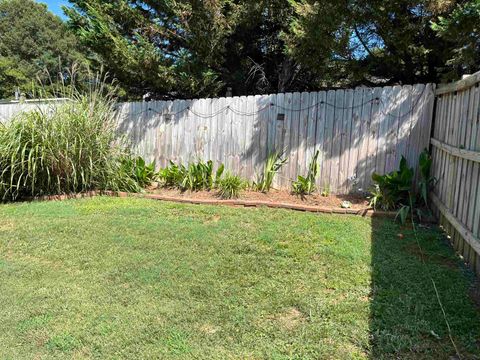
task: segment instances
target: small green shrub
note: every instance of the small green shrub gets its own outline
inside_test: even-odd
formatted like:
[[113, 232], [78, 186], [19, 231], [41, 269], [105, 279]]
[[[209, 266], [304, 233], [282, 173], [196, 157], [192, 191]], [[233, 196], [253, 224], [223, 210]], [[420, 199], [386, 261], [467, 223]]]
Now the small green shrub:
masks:
[[157, 174], [155, 171], [155, 163], [146, 164], [145, 160], [141, 157], [137, 157], [135, 158], [125, 158], [122, 162], [122, 166], [123, 170], [127, 176], [131, 177], [139, 186], [143, 188], [147, 187], [152, 184], [152, 182], [156, 180]]
[[246, 184], [239, 176], [228, 173], [221, 179], [218, 184], [218, 195], [223, 199], [238, 198], [241, 190], [245, 189]]
[[259, 191], [264, 192], [268, 192], [271, 188], [275, 175], [287, 162], [287, 158], [283, 157], [283, 154], [278, 152], [273, 152], [268, 155], [267, 160], [265, 164], [263, 172], [258, 182], [253, 182], [253, 188]]
[[[415, 213], [420, 219], [429, 213], [428, 206], [428, 192], [435, 182], [435, 178], [430, 176], [430, 172], [432, 160], [427, 150], [424, 150], [419, 157], [419, 170], [420, 176], [419, 187], [419, 194], [415, 193], [413, 182], [414, 170], [407, 165], [406, 159], [402, 157], [399, 170], [381, 176], [373, 173], [372, 178], [375, 183], [373, 189], [371, 190], [370, 205], [375, 208], [379, 207], [385, 210], [397, 210], [397, 216], [403, 224], [406, 222], [409, 215]], [[418, 205], [418, 199], [421, 199], [424, 205], [423, 207]]]
[[310, 161], [308, 172], [306, 177], [298, 176], [297, 180], [292, 182], [292, 192], [297, 195], [302, 196], [310, 194], [316, 190], [316, 186], [315, 184], [318, 172], [320, 168], [318, 162], [319, 150], [317, 150], [314, 155], [311, 162]]
[[201, 162], [195, 163], [190, 163], [186, 169], [185, 175], [180, 185], [181, 190], [188, 190], [195, 191], [203, 189], [210, 189], [213, 170], [212, 161], [205, 163]]
[[186, 170], [184, 166], [180, 166], [176, 164], [172, 161], [170, 161], [170, 165], [160, 170], [158, 175], [163, 184], [162, 185], [166, 187], [179, 187], [185, 175]]
[[169, 166], [159, 171], [159, 177], [162, 181], [164, 186], [177, 188], [183, 191], [188, 190], [192, 191], [205, 190], [211, 190], [217, 185], [224, 171], [224, 165], [222, 164], [219, 166], [214, 176], [213, 173], [213, 162], [210, 160], [206, 162], [200, 161], [195, 163], [191, 163], [186, 167], [183, 165], [178, 165], [171, 161]]
[[321, 196], [326, 197], [328, 197], [329, 196], [331, 191], [330, 192], [330, 187], [329, 183], [326, 183], [322, 189], [321, 194]]
[[371, 191], [370, 204], [374, 209], [380, 208], [386, 211], [409, 205], [411, 201], [412, 184], [414, 173], [413, 168], [409, 168], [406, 159], [402, 156], [399, 169], [398, 171], [394, 171], [384, 175], [373, 174], [372, 179], [374, 182], [374, 186]]

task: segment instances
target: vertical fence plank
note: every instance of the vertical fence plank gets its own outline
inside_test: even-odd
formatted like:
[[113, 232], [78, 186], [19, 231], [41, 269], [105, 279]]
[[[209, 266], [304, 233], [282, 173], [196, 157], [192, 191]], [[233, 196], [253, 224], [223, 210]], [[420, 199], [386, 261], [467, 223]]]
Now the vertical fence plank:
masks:
[[218, 116], [215, 115], [218, 109], [218, 104], [219, 98], [212, 98], [210, 105], [210, 113], [209, 113], [211, 121], [212, 126], [211, 133], [213, 138], [210, 140], [212, 145], [211, 151], [210, 158], [218, 167], [221, 163], [220, 152], [220, 136], [219, 129]]
[[309, 108], [310, 103], [309, 100], [309, 92], [302, 92], [300, 95], [299, 113], [298, 120], [297, 154], [296, 175], [306, 176], [307, 172], [307, 138], [308, 134]]
[[334, 140], [335, 112], [335, 96], [336, 92], [332, 90], [327, 92], [325, 111], [326, 111], [325, 119], [324, 142], [324, 155], [325, 153], [324, 169], [322, 175], [324, 179], [323, 187], [326, 189], [332, 189], [333, 184], [332, 181], [332, 166], [334, 159]]
[[308, 172], [309, 165], [316, 150], [316, 135], [317, 113], [318, 109], [317, 98], [318, 93], [312, 92], [308, 93], [308, 97], [305, 103], [308, 108], [308, 115], [306, 121], [306, 128], [304, 145], [305, 147], [305, 168]]
[[269, 112], [270, 108], [269, 103], [270, 97], [267, 95], [261, 95], [257, 100], [257, 107], [259, 123], [258, 139], [259, 147], [259, 153], [256, 165], [256, 173], [259, 173], [267, 157], [268, 147], [268, 142], [269, 136], [268, 132], [269, 118]]
[[316, 110], [317, 114], [315, 121], [315, 148], [319, 150], [319, 159], [318, 159], [320, 166], [319, 178], [317, 181], [317, 185], [322, 192], [325, 186], [326, 176], [324, 175], [326, 158], [325, 145], [326, 141], [325, 136], [326, 111], [327, 105], [326, 106], [327, 94], [325, 91], [322, 91], [317, 94]]
[[371, 117], [372, 103], [374, 98], [372, 89], [367, 88], [363, 89], [361, 112], [359, 121], [361, 129], [358, 136], [358, 153], [356, 165], [356, 170], [358, 182], [358, 187], [359, 191], [365, 192], [369, 183], [369, 179], [367, 179], [367, 173], [368, 153], [370, 134]]
[[357, 192], [360, 182], [359, 177], [358, 165], [361, 155], [360, 153], [361, 141], [364, 135], [362, 133], [363, 129], [361, 119], [362, 113], [364, 89], [362, 88], [356, 88], [354, 91], [354, 96], [352, 112], [352, 119], [351, 132], [348, 140], [350, 144], [350, 151], [347, 175], [348, 183], [347, 192]]
[[287, 165], [288, 173], [285, 174], [286, 179], [286, 187], [290, 187], [290, 182], [297, 177], [298, 173], [298, 166], [299, 160], [298, 156], [299, 150], [299, 142], [300, 120], [300, 110], [302, 106], [301, 99], [301, 95], [298, 91], [292, 94], [292, 101], [290, 115], [291, 120], [290, 125], [289, 148], [290, 150], [289, 161]]
[[239, 97], [237, 104], [239, 115], [236, 115], [237, 120], [239, 125], [238, 126], [238, 145], [240, 158], [240, 162], [236, 173], [243, 177], [247, 177], [245, 161], [247, 155], [246, 142], [246, 121], [248, 121], [248, 117], [245, 114], [247, 110], [247, 105], [246, 101], [247, 101], [246, 97]]
[[270, 94], [267, 98], [268, 103], [269, 107], [266, 113], [268, 117], [267, 130], [268, 135], [267, 136], [267, 145], [266, 154], [268, 157], [268, 154], [275, 150], [276, 126], [277, 110], [278, 108], [273, 104], [276, 104], [276, 98], [277, 98], [276, 94]]
[[276, 126], [275, 141], [275, 151], [280, 152], [284, 152], [285, 148], [284, 142], [285, 134], [286, 128], [285, 130], [285, 125], [286, 121], [285, 118], [286, 114], [284, 109], [283, 109], [285, 101], [285, 94], [276, 94], [276, 100], [274, 109], [273, 114], [275, 121]]
[[379, 172], [379, 169], [376, 168], [377, 159], [377, 148], [378, 136], [380, 124], [381, 117], [380, 110], [380, 100], [382, 89], [377, 87], [373, 91], [373, 98], [371, 112], [371, 120], [369, 137], [368, 144], [367, 168], [366, 175], [366, 187], [371, 186], [371, 179], [372, 175], [375, 171]]
[[348, 172], [349, 164], [348, 166], [350, 152], [352, 147], [350, 140], [352, 123], [353, 101], [353, 90], [349, 89], [344, 91], [344, 99], [342, 119], [341, 127], [340, 140], [339, 165], [338, 188], [337, 193], [344, 193], [348, 192], [348, 179], [349, 175]]
[[343, 122], [343, 112], [345, 96], [344, 95], [344, 90], [336, 90], [335, 93], [335, 100], [333, 108], [333, 117], [334, 121], [333, 128], [333, 135], [331, 171], [331, 175], [332, 191], [335, 193], [339, 193], [340, 187], [339, 175], [341, 144], [341, 138]]

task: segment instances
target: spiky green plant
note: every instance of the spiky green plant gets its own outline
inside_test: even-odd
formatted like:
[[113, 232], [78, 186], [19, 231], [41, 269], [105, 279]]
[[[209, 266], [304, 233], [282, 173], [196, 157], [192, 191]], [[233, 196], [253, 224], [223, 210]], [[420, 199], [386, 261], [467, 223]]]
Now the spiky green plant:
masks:
[[171, 161], [168, 166], [160, 170], [159, 175], [160, 180], [162, 181], [162, 185], [166, 187], [179, 187], [179, 185], [183, 180], [184, 175], [185, 171], [185, 167], [182, 165], [178, 165]]
[[241, 190], [243, 190], [246, 186], [246, 182], [237, 175], [233, 175], [229, 173], [227, 173], [224, 178], [221, 179], [218, 184], [218, 194], [220, 198], [225, 199], [238, 198]]
[[259, 180], [253, 183], [253, 187], [258, 191], [264, 192], [268, 192], [271, 188], [273, 183], [274, 178], [277, 173], [287, 162], [287, 158], [283, 156], [283, 153], [278, 152], [274, 151], [269, 154], [262, 173]]
[[162, 181], [164, 186], [178, 188], [183, 191], [189, 190], [191, 191], [206, 190], [210, 190], [216, 187], [224, 171], [224, 165], [220, 164], [214, 176], [213, 171], [213, 162], [210, 160], [206, 162], [199, 160], [199, 161], [190, 163], [188, 166], [178, 165], [171, 161], [170, 160], [170, 165], [160, 171], [159, 176]]
[[296, 181], [292, 181], [292, 192], [296, 195], [302, 196], [310, 194], [316, 190], [316, 184], [315, 184], [318, 173], [320, 167], [318, 163], [319, 150], [317, 150], [314, 155], [309, 165], [308, 174], [304, 177], [299, 175]]
[[145, 188], [151, 185], [156, 179], [158, 175], [155, 171], [155, 164], [154, 162], [147, 164], [141, 156], [137, 157], [125, 158], [122, 162], [122, 171], [124, 171], [126, 175], [131, 177], [141, 188]]

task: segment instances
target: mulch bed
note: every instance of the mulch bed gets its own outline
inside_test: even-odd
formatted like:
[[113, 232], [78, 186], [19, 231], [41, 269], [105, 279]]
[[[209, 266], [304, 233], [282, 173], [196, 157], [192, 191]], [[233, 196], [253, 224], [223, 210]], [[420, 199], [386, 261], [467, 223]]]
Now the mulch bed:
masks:
[[[352, 204], [350, 209], [357, 210], [365, 210], [370, 208], [366, 198], [359, 195], [336, 195], [322, 196], [318, 194], [307, 195], [303, 197], [296, 196], [287, 191], [272, 189], [268, 193], [264, 193], [255, 191], [242, 191], [239, 198], [235, 200], [254, 202], [267, 202], [271, 204], [275, 204], [279, 203], [306, 206], [310, 206], [334, 209], [342, 209], [341, 204], [344, 201], [348, 201]], [[167, 197], [198, 200], [203, 200], [226, 201], [219, 198], [215, 191], [197, 191], [193, 192], [189, 191], [182, 192], [178, 190], [174, 189], [159, 188], [159, 189], [149, 191], [148, 193], [166, 196]]]

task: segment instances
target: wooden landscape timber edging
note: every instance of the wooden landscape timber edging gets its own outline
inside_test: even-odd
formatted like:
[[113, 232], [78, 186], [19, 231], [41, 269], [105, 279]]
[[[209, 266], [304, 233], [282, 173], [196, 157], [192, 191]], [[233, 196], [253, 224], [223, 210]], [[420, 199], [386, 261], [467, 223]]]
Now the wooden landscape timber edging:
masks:
[[198, 199], [179, 197], [166, 196], [158, 194], [117, 192], [111, 191], [90, 191], [82, 193], [58, 195], [50, 195], [35, 197], [26, 200], [29, 201], [60, 201], [72, 199], [88, 198], [98, 196], [127, 197], [136, 197], [155, 200], [178, 203], [183, 203], [201, 205], [217, 205], [252, 208], [253, 207], [262, 207], [286, 209], [290, 210], [319, 213], [332, 214], [338, 214], [355, 215], [365, 217], [381, 217], [396, 218], [397, 212], [379, 211], [375, 211], [371, 208], [353, 209], [330, 208], [286, 203], [278, 203], [263, 201], [258, 201], [235, 199], [230, 200], [212, 199]]
[[454, 247], [475, 272], [480, 275], [480, 143], [480, 91], [479, 87], [480, 79], [480, 71], [466, 78], [451, 84], [439, 86], [436, 92], [435, 113], [435, 118], [433, 122], [433, 135], [430, 141], [433, 164], [432, 169], [432, 174], [437, 180], [430, 196], [433, 204], [433, 209], [445, 231], [450, 236]]

